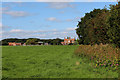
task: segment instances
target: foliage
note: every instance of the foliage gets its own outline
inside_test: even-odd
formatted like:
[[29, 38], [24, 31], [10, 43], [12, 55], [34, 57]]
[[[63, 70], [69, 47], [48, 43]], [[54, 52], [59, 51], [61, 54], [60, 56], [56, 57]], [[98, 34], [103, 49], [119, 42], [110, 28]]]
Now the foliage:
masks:
[[2, 42], [2, 45], [8, 45], [8, 42], [19, 42], [23, 44], [24, 43], [28, 40], [26, 39], [20, 39], [14, 38], [10, 38], [8, 39], [4, 39], [0, 42]]
[[78, 41], [76, 41], [72, 44], [74, 45], [78, 45]]
[[[15, 43], [19, 42], [17, 43], [22, 43], [22, 44], [27, 42], [27, 44], [31, 44], [28, 42], [32, 42], [29, 40], [35, 40], [35, 42], [39, 42], [40, 41], [44, 43], [47, 43], [53, 45], [61, 45], [61, 42], [63, 42], [63, 39], [55, 38], [57, 39], [41, 39], [35, 38], [21, 39], [14, 38], [10, 38], [8, 39], [3, 39], [1, 42], [2, 45], [8, 45], [8, 42], [17, 42]], [[34, 44], [35, 44], [35, 43], [34, 42]]]
[[36, 43], [37, 39], [28, 39], [26, 42], [27, 45], [35, 45], [37, 42]]
[[0, 41], [0, 47], [2, 45], [2, 41]]
[[57, 38], [53, 40], [53, 44], [56, 45], [61, 45], [61, 39]]
[[81, 57], [87, 57], [90, 61], [94, 61], [96, 64], [94, 66], [98, 67], [96, 66], [105, 67], [113, 67], [109, 69], [112, 69], [117, 70], [118, 68], [118, 63], [119, 65], [118, 61], [119, 62], [120, 49], [118, 48], [114, 48], [110, 45], [107, 44], [105, 45], [102, 44], [98, 45], [97, 44], [93, 46], [87, 45], [83, 45], [79, 46], [79, 47], [75, 52], [75, 54]]
[[69, 43], [68, 45], [73, 45], [73, 43]]
[[108, 34], [110, 38], [111, 39], [109, 39], [111, 43], [115, 43], [116, 45], [120, 47], [120, 2], [116, 5], [111, 5], [110, 10], [111, 8], [110, 13], [111, 14], [109, 20], [110, 21], [108, 21], [110, 25], [108, 29]]
[[86, 13], [84, 17], [80, 19], [82, 20], [80, 21], [79, 22], [77, 26], [78, 28], [77, 27], [76, 32], [79, 38], [79, 44], [83, 44], [87, 45], [91, 44], [91, 45], [95, 44], [99, 44], [101, 43], [105, 44], [109, 43], [113, 43], [120, 47], [120, 13], [119, 15], [120, 11], [120, 1], [119, 3], [115, 5], [111, 5], [110, 8], [110, 10], [105, 9], [107, 8], [101, 9], [95, 9], [89, 13]]
[[85, 18], [84, 16], [81, 20], [81, 22], [79, 22], [78, 27], [76, 30], [77, 35], [78, 34], [80, 41], [81, 39], [80, 43], [83, 44], [96, 44], [94, 43], [100, 44], [102, 42], [106, 43], [107, 41], [108, 36], [106, 36], [106, 33], [108, 24], [106, 23], [107, 21], [107, 15], [109, 15], [109, 11], [105, 9], [100, 10], [102, 9], [95, 9], [89, 13], [86, 13]]

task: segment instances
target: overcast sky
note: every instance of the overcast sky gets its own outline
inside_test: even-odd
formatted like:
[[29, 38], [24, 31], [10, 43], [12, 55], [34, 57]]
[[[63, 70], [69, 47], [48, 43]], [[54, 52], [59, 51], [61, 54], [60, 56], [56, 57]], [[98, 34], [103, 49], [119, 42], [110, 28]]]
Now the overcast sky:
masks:
[[[115, 2], [63, 2], [60, 3], [56, 2], [3, 2], [2, 5], [2, 12], [2, 16], [0, 16], [2, 18], [2, 22], [0, 23], [0, 27], [2, 27], [2, 32], [0, 32], [1, 35], [2, 33], [2, 37], [0, 37], [0, 39], [11, 38], [36, 38], [47, 39], [52, 38], [50, 39], [57, 38], [63, 38], [68, 36], [71, 37], [77, 37], [75, 30], [76, 27], [78, 23], [79, 20], [80, 22], [80, 18], [84, 16], [85, 14], [86, 13], [92, 11], [95, 7], [96, 9], [100, 8], [100, 9], [104, 8], [105, 4], [108, 8], [110, 4], [118, 4]], [[73, 1], [75, 0], [71, 0], [69, 1]], [[43, 1], [41, 0], [40, 0], [38, 1]], [[22, 0], [18, 0], [20, 1]], [[94, 0], [90, 0], [92, 1]]]

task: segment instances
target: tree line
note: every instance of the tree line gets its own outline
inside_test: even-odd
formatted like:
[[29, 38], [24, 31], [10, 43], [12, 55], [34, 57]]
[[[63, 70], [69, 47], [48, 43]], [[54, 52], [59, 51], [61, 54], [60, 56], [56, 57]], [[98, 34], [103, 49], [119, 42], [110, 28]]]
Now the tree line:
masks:
[[109, 9], [105, 8], [101, 9], [95, 9], [89, 13], [86, 13], [84, 17], [82, 17], [80, 21], [78, 23], [77, 27], [76, 32], [79, 38], [78, 43], [79, 41], [79, 45], [80, 44], [90, 45], [103, 43], [104, 44], [115, 44], [115, 45], [120, 47], [120, 2], [117, 2], [119, 3], [115, 5], [111, 5], [110, 4]]
[[41, 39], [35, 38], [21, 39], [14, 38], [10, 38], [8, 39], [4, 39], [0, 41], [0, 45], [8, 45], [8, 42], [13, 42], [20, 43], [24, 44], [25, 43], [29, 45], [32, 44], [34, 45], [38, 43], [36, 42], [41, 42], [50, 44], [51, 45], [61, 45], [61, 42], [65, 41], [64, 40], [59, 38], [53, 39]]

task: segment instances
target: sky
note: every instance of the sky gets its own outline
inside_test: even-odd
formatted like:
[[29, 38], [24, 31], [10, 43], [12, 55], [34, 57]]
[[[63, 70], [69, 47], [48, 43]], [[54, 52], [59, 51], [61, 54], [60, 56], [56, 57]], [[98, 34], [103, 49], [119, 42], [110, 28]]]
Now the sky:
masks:
[[120, 0], [2, 0], [0, 1], [7, 2], [115, 2]]
[[[2, 16], [0, 16], [2, 19], [2, 21], [0, 23], [0, 28], [2, 28], [2, 30], [0, 33], [2, 36], [0, 37], [0, 41], [1, 39], [12, 38], [20, 38], [18, 39], [27, 38], [33, 38], [48, 39], [63, 38], [68, 36], [69, 37], [77, 38], [77, 34], [76, 34], [75, 30], [77, 27], [78, 21], [80, 21], [81, 17], [84, 17], [85, 13], [88, 13], [94, 9], [99, 9], [97, 8], [103, 9], [105, 6], [105, 4], [108, 8], [110, 4], [114, 5], [118, 3], [116, 2], [72, 2], [73, 0], [70, 0], [71, 2], [8, 2], [5, 0], [6, 2], [2, 2], [2, 5], [0, 9]], [[38, 0], [41, 1], [43, 0]]]

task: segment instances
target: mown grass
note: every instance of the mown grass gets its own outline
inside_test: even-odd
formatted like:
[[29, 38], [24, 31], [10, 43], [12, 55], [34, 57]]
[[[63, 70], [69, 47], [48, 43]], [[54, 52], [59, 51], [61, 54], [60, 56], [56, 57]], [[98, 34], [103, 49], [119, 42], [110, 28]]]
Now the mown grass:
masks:
[[81, 58], [74, 55], [74, 51], [79, 47], [77, 46], [15, 46], [17, 47], [12, 46], [10, 47], [2, 47], [2, 77], [5, 78], [42, 78], [117, 78], [118, 76], [118, 72], [116, 71], [109, 70], [105, 68], [95, 68], [91, 66], [91, 62], [88, 61], [87, 58]]

